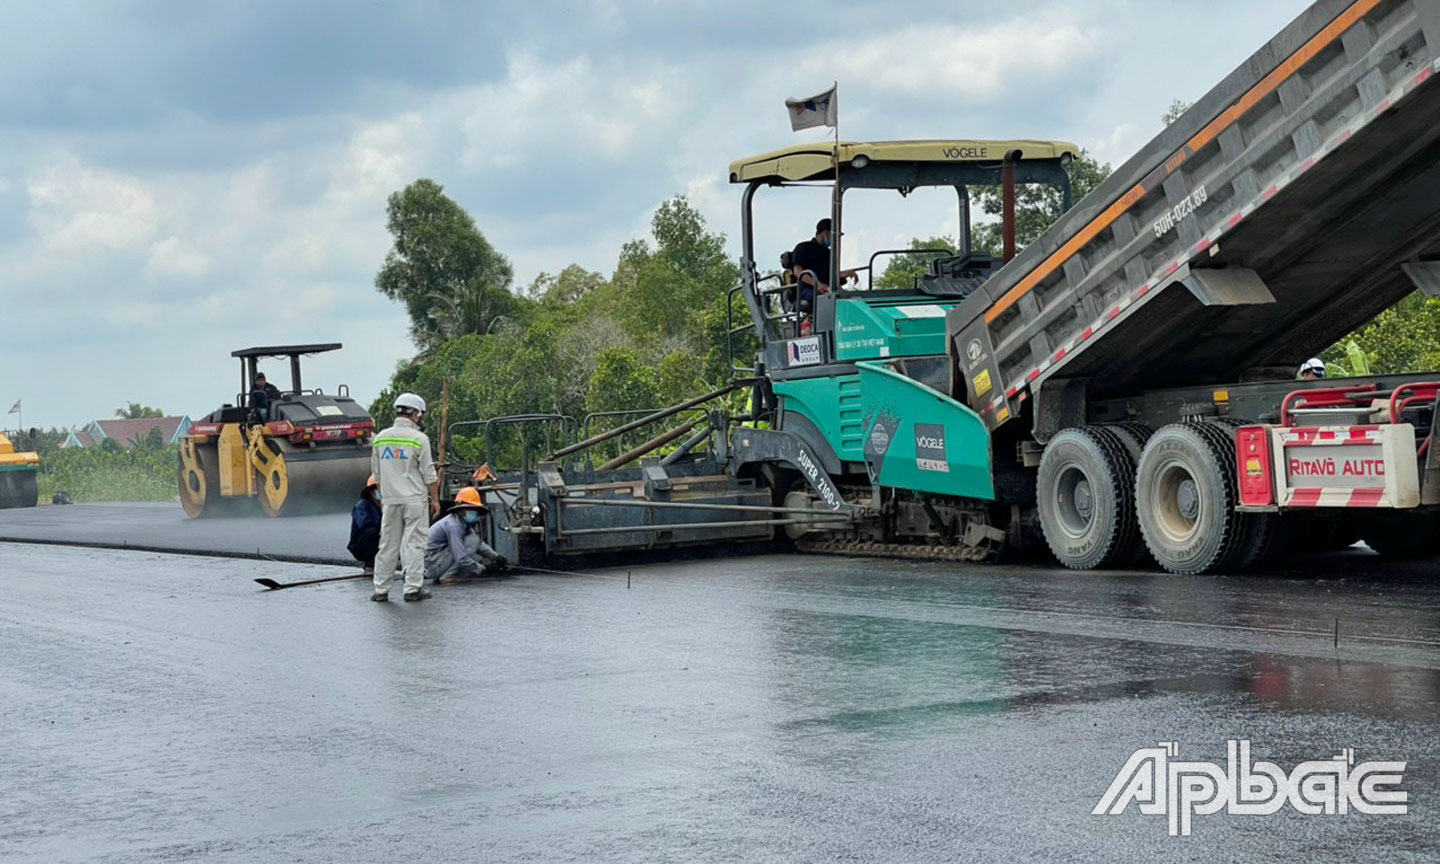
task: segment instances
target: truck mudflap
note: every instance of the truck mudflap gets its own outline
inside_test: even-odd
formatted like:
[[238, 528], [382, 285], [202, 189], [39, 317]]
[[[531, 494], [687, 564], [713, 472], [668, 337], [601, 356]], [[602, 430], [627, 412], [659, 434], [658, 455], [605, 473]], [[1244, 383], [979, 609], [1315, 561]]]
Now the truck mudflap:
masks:
[[1410, 423], [1354, 426], [1290, 427], [1255, 425], [1242, 427], [1236, 432], [1240, 511], [1269, 512], [1323, 508], [1414, 508], [1420, 505], [1420, 484], [1415, 429]]
[[864, 431], [864, 455], [871, 482], [878, 486], [984, 500], [995, 500], [990, 434], [983, 420], [969, 407], [922, 383], [898, 373], [881, 361], [858, 362]]

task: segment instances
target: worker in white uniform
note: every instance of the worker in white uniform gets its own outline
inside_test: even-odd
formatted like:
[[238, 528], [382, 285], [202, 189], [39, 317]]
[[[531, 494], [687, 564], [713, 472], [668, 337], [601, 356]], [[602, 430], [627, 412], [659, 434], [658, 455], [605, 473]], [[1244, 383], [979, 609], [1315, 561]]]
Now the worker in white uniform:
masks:
[[372, 472], [378, 480], [382, 509], [379, 545], [375, 561], [373, 601], [388, 602], [390, 586], [398, 563], [404, 572], [404, 601], [416, 601], [429, 598], [432, 594], [423, 588], [425, 550], [430, 519], [440, 513], [437, 473], [428, 437], [420, 428], [426, 409], [424, 398], [405, 392], [395, 400], [396, 419], [394, 425], [380, 432], [373, 441]]
[[1326, 367], [1323, 361], [1319, 358], [1312, 358], [1304, 363], [1297, 374], [1297, 380], [1316, 380], [1326, 378]]

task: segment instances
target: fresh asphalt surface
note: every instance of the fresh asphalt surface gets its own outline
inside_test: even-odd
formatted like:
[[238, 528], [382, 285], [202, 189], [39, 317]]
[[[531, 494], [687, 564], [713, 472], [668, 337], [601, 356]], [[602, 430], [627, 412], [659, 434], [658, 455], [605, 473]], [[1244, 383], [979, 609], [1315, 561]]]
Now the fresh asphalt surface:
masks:
[[345, 550], [349, 523], [348, 512], [273, 519], [258, 514], [250, 517], [189, 519], [176, 503], [128, 503], [124, 504], [87, 504], [62, 507], [46, 506], [28, 509], [0, 510], [0, 541], [10, 540], [100, 544], [108, 546], [218, 553], [225, 555], [263, 556], [349, 566], [353, 561]]
[[[352, 582], [266, 593], [250, 580], [260, 575], [286, 581], [346, 573], [336, 567], [0, 542], [0, 861], [442, 862], [1435, 860], [1439, 852], [1440, 583], [1431, 566], [1385, 567], [1363, 548], [1286, 573], [1212, 578], [773, 555], [645, 564], [570, 577], [530, 575], [438, 589], [426, 604], [366, 603], [368, 585]], [[1224, 760], [1226, 738], [1244, 738], [1285, 769], [1353, 747], [1358, 760], [1406, 760], [1407, 816], [1197, 816], [1191, 838], [1168, 837], [1164, 816], [1089, 814], [1132, 750], [1178, 740], [1181, 760]], [[154, 548], [191, 534], [228, 552], [305, 549], [322, 556], [343, 545], [344, 516], [231, 522], [184, 522], [177, 507], [78, 506], [0, 512], [0, 537], [110, 538]]]

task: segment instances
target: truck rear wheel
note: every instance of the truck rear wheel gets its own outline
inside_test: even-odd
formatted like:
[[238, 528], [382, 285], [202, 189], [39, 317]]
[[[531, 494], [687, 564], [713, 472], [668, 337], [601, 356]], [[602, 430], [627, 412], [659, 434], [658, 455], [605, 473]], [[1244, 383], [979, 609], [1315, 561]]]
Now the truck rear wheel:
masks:
[[1114, 433], [1099, 427], [1068, 428], [1051, 439], [1045, 448], [1037, 478], [1037, 501], [1042, 530], [1049, 548], [1060, 563], [1071, 569], [1086, 570], [1126, 563], [1132, 558], [1137, 538], [1133, 491], [1135, 464], [1123, 442]]
[[[1243, 571], [1264, 563], [1279, 551], [1282, 541], [1279, 518], [1275, 515], [1266, 513], [1238, 513], [1236, 524], [1241, 535], [1239, 555], [1233, 566]], [[1228, 417], [1212, 419], [1205, 424], [1216, 446], [1223, 451], [1222, 457], [1232, 472], [1236, 470], [1237, 462], [1235, 433], [1242, 426], [1254, 425], [1254, 421]]]
[[1233, 445], [1225, 446], [1225, 430], [1193, 422], [1168, 425], [1155, 432], [1147, 444], [1138, 467], [1135, 493], [1139, 526], [1150, 552], [1164, 569], [1177, 574], [1190, 575], [1220, 571], [1237, 566], [1245, 555], [1246, 530], [1234, 508], [1237, 501]]
[[1108, 424], [1101, 428], [1114, 434], [1130, 454], [1137, 467], [1145, 445], [1153, 434], [1153, 429], [1146, 424], [1135, 422]]
[[[1137, 422], [1128, 422], [1115, 424], [1106, 424], [1102, 428], [1114, 434], [1130, 455], [1133, 466], [1137, 466], [1145, 445], [1153, 434], [1154, 430], [1149, 425]], [[1148, 569], [1155, 564], [1140, 535], [1137, 522], [1137, 529], [1134, 535], [1133, 551], [1128, 561], [1119, 564], [1139, 569]]]

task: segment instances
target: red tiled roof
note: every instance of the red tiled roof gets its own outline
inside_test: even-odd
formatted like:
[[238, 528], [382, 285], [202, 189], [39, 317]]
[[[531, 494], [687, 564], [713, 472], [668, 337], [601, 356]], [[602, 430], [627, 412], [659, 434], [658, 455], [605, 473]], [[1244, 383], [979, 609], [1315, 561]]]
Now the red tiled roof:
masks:
[[158, 428], [164, 442], [168, 443], [172, 438], [183, 421], [184, 417], [165, 417], [161, 418], [125, 420], [127, 419], [101, 420], [96, 422], [107, 436], [113, 439], [123, 447], [129, 447], [138, 442], [143, 442], [153, 428]]

